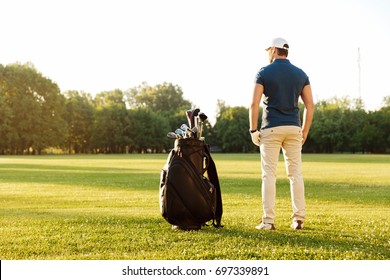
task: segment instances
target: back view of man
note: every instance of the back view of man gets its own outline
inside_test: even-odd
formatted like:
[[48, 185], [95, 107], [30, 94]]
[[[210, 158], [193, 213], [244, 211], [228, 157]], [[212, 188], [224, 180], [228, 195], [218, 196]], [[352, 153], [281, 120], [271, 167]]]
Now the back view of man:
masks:
[[[274, 222], [275, 218], [276, 174], [280, 150], [282, 148], [288, 179], [289, 177], [292, 202], [292, 228], [298, 230], [303, 228], [306, 212], [301, 154], [302, 147], [307, 137], [313, 119], [314, 105], [311, 88], [308, 76], [302, 70], [295, 66], [287, 59], [289, 48], [287, 41], [282, 38], [275, 38], [267, 48], [270, 64], [260, 69], [257, 75], [251, 105], [249, 111], [249, 121], [251, 138], [255, 145], [260, 146], [262, 173], [262, 196], [263, 210], [262, 223], [255, 228], [262, 230], [275, 230]], [[260, 100], [263, 105], [263, 113], [260, 132], [257, 128]], [[300, 119], [298, 103], [300, 96], [305, 106], [302, 124]]]

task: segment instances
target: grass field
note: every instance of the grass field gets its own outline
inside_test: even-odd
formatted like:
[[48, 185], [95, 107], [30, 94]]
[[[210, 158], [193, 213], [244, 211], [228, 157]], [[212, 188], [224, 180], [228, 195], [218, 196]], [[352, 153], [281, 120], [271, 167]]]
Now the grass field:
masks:
[[72, 156], [0, 156], [0, 259], [78, 259], [149, 259], [230, 259], [234, 260], [257, 259], [286, 260], [320, 259], [377, 260], [390, 259], [390, 155], [304, 155], [304, 175], [306, 187], [307, 219], [304, 231], [293, 231], [290, 227], [291, 203], [288, 183], [282, 160], [279, 165], [277, 186], [276, 231], [262, 233], [254, 228], [260, 221], [261, 211], [260, 169], [259, 154], [215, 154], [214, 158], [219, 174], [223, 199], [224, 213], [222, 221], [225, 227], [221, 229], [206, 227], [199, 231], [190, 232], [172, 231], [171, 227], [161, 216], [159, 211], [158, 194], [160, 172], [167, 155], [94, 155]]

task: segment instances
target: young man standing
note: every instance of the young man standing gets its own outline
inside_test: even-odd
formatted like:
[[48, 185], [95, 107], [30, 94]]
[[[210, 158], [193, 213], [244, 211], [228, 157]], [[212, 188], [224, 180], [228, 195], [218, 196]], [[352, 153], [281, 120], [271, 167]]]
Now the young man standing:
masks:
[[[275, 38], [267, 48], [270, 64], [260, 69], [257, 75], [251, 105], [249, 109], [249, 121], [251, 138], [255, 145], [260, 146], [262, 173], [262, 198], [263, 210], [262, 223], [255, 227], [260, 230], [275, 230], [274, 222], [275, 216], [276, 176], [280, 149], [282, 148], [288, 179], [289, 177], [293, 212], [291, 228], [298, 230], [303, 228], [306, 212], [305, 205], [304, 184], [301, 167], [301, 151], [311, 126], [314, 110], [314, 105], [311, 88], [308, 76], [302, 70], [295, 66], [287, 59], [289, 48], [287, 41], [282, 38]], [[262, 122], [260, 132], [257, 127], [258, 122], [259, 106], [262, 99], [263, 111]], [[305, 106], [302, 124], [300, 119], [298, 103], [300, 96]]]

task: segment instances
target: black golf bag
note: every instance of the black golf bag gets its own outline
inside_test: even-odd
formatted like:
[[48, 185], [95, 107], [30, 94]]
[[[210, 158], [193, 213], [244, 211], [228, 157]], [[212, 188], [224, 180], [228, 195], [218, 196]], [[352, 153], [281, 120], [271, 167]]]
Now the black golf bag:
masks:
[[162, 215], [166, 221], [180, 229], [186, 230], [199, 229], [209, 221], [216, 227], [221, 227], [222, 207], [222, 202], [221, 193], [218, 176], [215, 164], [210, 154], [209, 147], [203, 140], [192, 138], [184, 138], [175, 140], [175, 145], [169, 155], [166, 163], [161, 171], [160, 186], [160, 210]]

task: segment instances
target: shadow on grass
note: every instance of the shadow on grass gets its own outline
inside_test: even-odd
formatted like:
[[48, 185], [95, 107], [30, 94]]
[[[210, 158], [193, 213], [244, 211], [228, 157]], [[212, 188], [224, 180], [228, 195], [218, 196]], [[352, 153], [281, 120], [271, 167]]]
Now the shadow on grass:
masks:
[[143, 252], [141, 256], [135, 253], [134, 258], [149, 259], [241, 259], [252, 259], [299, 260], [304, 259], [308, 260], [335, 259], [365, 259], [376, 260], [390, 258], [389, 244], [382, 240], [365, 240], [352, 235], [342, 234], [338, 231], [316, 227], [308, 227], [301, 231], [295, 231], [291, 229], [271, 231], [261, 231], [226, 225], [222, 228], [217, 229], [212, 226], [206, 226], [197, 231], [188, 231], [172, 230], [172, 226], [160, 217], [141, 218], [140, 217], [121, 220], [131, 229], [138, 229], [139, 232], [132, 235], [140, 238], [131, 239], [131, 243], [140, 241], [140, 244], [147, 244], [147, 248], [141, 246]]
[[365, 240], [352, 235], [346, 234], [342, 235], [338, 232], [334, 230], [328, 230], [321, 228], [310, 227], [300, 231], [295, 231], [291, 229], [286, 230], [262, 231], [247, 229], [229, 228], [229, 225], [222, 229], [217, 229], [209, 228], [203, 229], [208, 234], [213, 235], [213, 239], [225, 241], [215, 244], [215, 248], [225, 245], [228, 249], [217, 251], [210, 255], [211, 258], [222, 259], [262, 259], [285, 260], [332, 260], [349, 259], [382, 260], [390, 258], [389, 244], [385, 238], [374, 240]]
[[61, 172], [72, 172], [95, 173], [101, 173], [99, 172], [107, 173], [114, 172], [112, 171], [129, 173], [136, 172], [150, 172], [150, 169], [131, 168], [131, 166], [124, 168], [106, 166], [108, 167], [80, 166], [59, 165], [49, 164], [0, 164], [0, 170], [15, 172], [19, 171], [30, 172], [42, 172], [47, 171], [52, 172], [56, 171]]
[[366, 163], [373, 164], [377, 163], [381, 164], [385, 163], [390, 164], [390, 156], [387, 154], [349, 154], [303, 154], [303, 162], [320, 162], [325, 163], [323, 162], [347, 163], [351, 164], [358, 163]]
[[261, 231], [224, 223], [224, 228], [217, 229], [211, 226], [206, 226], [197, 231], [184, 231], [174, 230], [159, 214], [148, 214], [141, 218], [142, 213], [129, 215], [125, 213], [104, 215], [104, 211], [99, 214], [95, 213], [46, 211], [37, 210], [23, 213], [16, 213], [8, 212], [2, 224], [1, 251], [1, 259], [92, 259], [175, 260], [222, 259], [240, 260], [255, 259], [259, 260], [270, 259], [274, 260], [367, 259], [377, 260], [390, 258], [389, 243], [366, 239], [315, 226], [308, 227], [301, 231], [294, 231], [290, 229], [283, 229], [272, 231]]
[[160, 174], [160, 169], [153, 173], [148, 169], [144, 169], [128, 167], [124, 168], [98, 167], [63, 166], [59, 165], [14, 164], [0, 165], [0, 170], [2, 173], [1, 181], [9, 183], [21, 183], [32, 184], [36, 183], [43, 184], [70, 184], [76, 186], [85, 186], [108, 187], [139, 188], [143, 190], [147, 190], [158, 189]]

